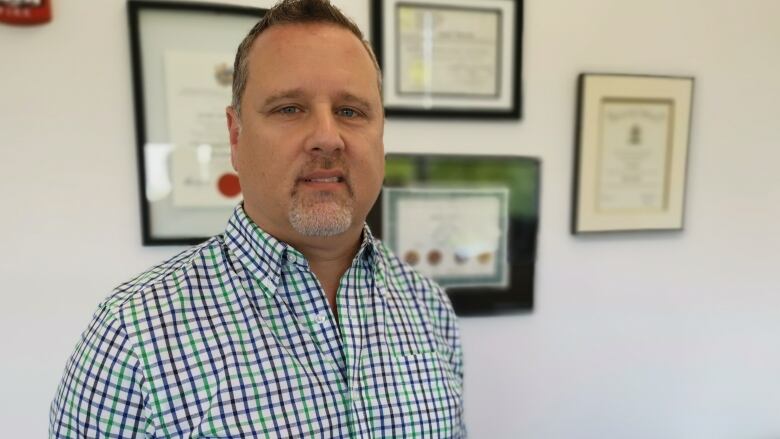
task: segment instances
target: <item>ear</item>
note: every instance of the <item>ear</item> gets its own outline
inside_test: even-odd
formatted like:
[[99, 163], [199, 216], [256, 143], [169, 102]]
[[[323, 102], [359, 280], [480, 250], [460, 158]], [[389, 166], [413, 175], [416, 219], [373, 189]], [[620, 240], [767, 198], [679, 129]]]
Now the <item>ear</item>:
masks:
[[227, 126], [229, 131], [229, 136], [231, 155], [231, 163], [235, 171], [238, 172], [238, 156], [239, 152], [238, 141], [240, 135], [241, 129], [240, 121], [233, 107], [229, 105], [226, 109]]

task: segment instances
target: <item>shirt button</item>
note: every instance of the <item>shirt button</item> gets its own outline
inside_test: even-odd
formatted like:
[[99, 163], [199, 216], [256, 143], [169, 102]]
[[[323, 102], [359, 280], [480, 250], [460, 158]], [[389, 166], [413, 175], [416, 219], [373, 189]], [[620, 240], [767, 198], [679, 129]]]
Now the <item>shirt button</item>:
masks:
[[352, 400], [355, 401], [359, 401], [361, 397], [360, 393], [356, 390], [354, 390], [351, 392]]
[[295, 263], [297, 260], [296, 256], [295, 255], [291, 253], [287, 253], [286, 256], [287, 261], [291, 263]]
[[321, 324], [319, 325], [324, 324], [327, 319], [327, 315], [323, 312], [319, 314], [315, 317], [315, 319], [316, 323]]

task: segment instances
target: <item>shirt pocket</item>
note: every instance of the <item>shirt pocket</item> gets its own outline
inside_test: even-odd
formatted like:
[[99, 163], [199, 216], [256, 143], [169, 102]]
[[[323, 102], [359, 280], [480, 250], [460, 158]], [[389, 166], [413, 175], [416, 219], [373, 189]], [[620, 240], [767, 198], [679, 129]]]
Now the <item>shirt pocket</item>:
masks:
[[411, 354], [393, 355], [392, 372], [401, 379], [405, 388], [414, 389], [419, 389], [423, 391], [431, 391], [438, 400], [445, 394], [452, 394], [460, 398], [462, 389], [460, 377], [456, 375], [453, 366], [442, 353], [436, 350], [430, 350]]

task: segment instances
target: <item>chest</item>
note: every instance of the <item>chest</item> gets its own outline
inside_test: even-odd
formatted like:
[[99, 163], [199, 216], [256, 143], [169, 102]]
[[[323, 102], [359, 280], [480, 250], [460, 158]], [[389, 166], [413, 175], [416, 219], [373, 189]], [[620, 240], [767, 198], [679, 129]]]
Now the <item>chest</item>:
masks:
[[154, 348], [157, 359], [148, 363], [151, 404], [161, 436], [177, 436], [188, 432], [194, 437], [401, 437], [413, 432], [426, 437], [448, 437], [458, 418], [460, 395], [458, 379], [420, 305], [411, 300], [378, 294], [372, 280], [363, 276], [342, 281], [337, 298], [338, 321], [332, 313], [322, 290], [317, 288], [316, 279], [298, 277], [281, 284], [273, 296], [261, 295], [251, 283], [236, 291], [226, 291], [225, 297], [231, 299], [222, 306], [204, 307], [187, 318], [189, 325], [169, 325], [176, 334], [167, 334], [166, 349]]

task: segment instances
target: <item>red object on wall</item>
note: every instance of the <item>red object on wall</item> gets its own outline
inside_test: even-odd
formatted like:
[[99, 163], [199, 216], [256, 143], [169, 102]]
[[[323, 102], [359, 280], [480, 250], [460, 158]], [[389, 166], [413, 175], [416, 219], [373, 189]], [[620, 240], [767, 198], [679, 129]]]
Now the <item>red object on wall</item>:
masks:
[[0, 22], [5, 23], [19, 25], [31, 25], [47, 23], [51, 20], [51, 0], [0, 0]]
[[219, 178], [217, 183], [219, 192], [225, 197], [230, 198], [237, 196], [241, 193], [241, 189], [239, 179], [237, 175], [232, 173], [226, 173]]

